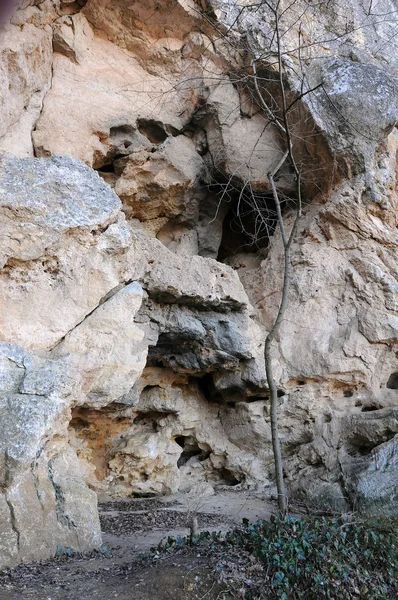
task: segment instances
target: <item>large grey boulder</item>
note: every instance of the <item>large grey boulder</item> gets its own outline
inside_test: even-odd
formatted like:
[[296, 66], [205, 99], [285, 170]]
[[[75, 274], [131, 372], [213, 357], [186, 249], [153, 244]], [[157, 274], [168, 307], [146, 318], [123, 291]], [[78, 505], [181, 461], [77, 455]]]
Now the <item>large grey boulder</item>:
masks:
[[117, 196], [95, 171], [85, 166], [81, 161], [65, 156], [55, 155], [48, 159], [28, 159], [18, 158], [10, 154], [3, 154], [0, 158], [0, 213], [2, 221], [2, 229], [0, 241], [1, 253], [0, 263], [3, 267], [9, 257], [27, 260], [36, 259], [48, 245], [65, 232], [77, 228], [84, 228], [88, 230], [96, 230], [100, 227], [105, 227], [114, 220], [121, 207], [121, 203]]
[[352, 503], [357, 510], [373, 514], [390, 515], [396, 514], [398, 509], [398, 411], [397, 407], [391, 407], [350, 416], [343, 420], [342, 432], [341, 436], [344, 441], [340, 453], [340, 460], [346, 484], [347, 490], [351, 496]]
[[74, 381], [63, 362], [37, 358], [16, 345], [2, 342], [0, 346], [0, 515], [0, 568], [11, 567], [19, 562], [52, 557], [58, 549], [72, 548], [78, 552], [102, 545], [98, 516], [96, 495], [83, 483], [75, 452], [67, 445], [67, 427], [70, 411], [70, 398], [74, 388]]
[[376, 148], [391, 132], [398, 119], [398, 81], [386, 67], [333, 58], [313, 62], [306, 74], [308, 89], [318, 88], [308, 95], [305, 100], [317, 125], [324, 134], [334, 154], [351, 166], [351, 173], [355, 174], [371, 166]]
[[398, 436], [396, 435], [393, 439], [377, 447], [369, 458], [367, 466], [359, 475], [356, 482], [356, 494], [358, 501], [358, 505], [361, 510], [372, 514], [389, 515], [396, 516], [398, 509]]

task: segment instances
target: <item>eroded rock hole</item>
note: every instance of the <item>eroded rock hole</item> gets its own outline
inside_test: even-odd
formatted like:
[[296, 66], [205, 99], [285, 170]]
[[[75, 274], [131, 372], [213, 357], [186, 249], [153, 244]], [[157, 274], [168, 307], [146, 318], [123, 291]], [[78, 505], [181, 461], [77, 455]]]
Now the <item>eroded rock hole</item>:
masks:
[[137, 417], [133, 420], [134, 425], [139, 425], [143, 426], [149, 430], [153, 430], [156, 433], [159, 429], [159, 420], [165, 417], [167, 415], [161, 412], [155, 411], [151, 411], [149, 412], [145, 412], [139, 413]]
[[123, 160], [137, 149], [150, 146], [150, 144], [147, 137], [142, 135], [134, 126], [127, 124], [111, 127], [109, 133], [101, 132], [97, 133], [100, 144], [100, 147], [94, 152], [93, 161], [93, 168], [98, 171], [103, 178], [110, 183], [115, 183], [116, 179], [122, 174], [125, 164]]
[[165, 130], [163, 124], [159, 121], [148, 119], [137, 119], [137, 125], [139, 132], [143, 135], [152, 143], [157, 144], [161, 144], [167, 139], [168, 135]]
[[202, 461], [209, 457], [209, 453], [202, 450], [198, 445], [195, 439], [190, 436], [177, 436], [174, 441], [182, 448], [182, 452], [177, 462], [177, 467], [179, 468], [183, 466], [193, 457], [197, 457], [198, 461]]
[[221, 478], [223, 484], [232, 487], [240, 484], [242, 482], [234, 476], [228, 469], [224, 468], [223, 468], [219, 470], [220, 480]]
[[255, 253], [268, 247], [270, 239], [274, 232], [276, 225], [276, 215], [275, 204], [271, 194], [255, 192], [250, 186], [246, 187], [228, 180], [222, 180], [221, 178], [210, 186], [211, 191], [215, 194], [217, 201], [220, 205], [228, 203], [229, 209], [223, 223], [223, 233], [218, 255], [218, 260], [223, 261], [238, 252], [243, 253]]
[[[246, 396], [248, 397], [242, 399], [241, 401], [243, 401], [249, 404], [251, 403], [258, 402], [265, 402], [269, 401], [269, 395], [264, 393], [265, 394], [260, 395]], [[278, 393], [278, 397], [285, 395], [283, 392], [280, 396]]]
[[77, 455], [85, 466], [85, 470], [88, 474], [87, 481], [91, 487], [95, 487], [95, 483], [104, 480], [108, 473], [108, 462], [116, 450], [118, 444], [131, 428], [132, 420], [128, 415], [123, 415], [124, 405], [112, 404], [106, 407], [95, 410], [90, 408], [79, 407], [72, 411], [72, 419], [69, 426], [71, 444], [76, 448]]
[[109, 135], [110, 139], [119, 141], [119, 143], [124, 143], [128, 142], [130, 144], [132, 143], [136, 134], [136, 129], [132, 125], [128, 124], [116, 126], [110, 128], [110, 132]]
[[216, 388], [213, 378], [212, 374], [208, 373], [202, 377], [197, 379], [197, 384], [199, 389], [202, 393], [208, 402], [212, 403], [214, 402], [219, 403], [223, 401], [222, 395]]
[[382, 432], [375, 438], [369, 438], [361, 433], [357, 433], [356, 435], [352, 436], [347, 447], [348, 454], [352, 456], [366, 456], [370, 454], [373, 450], [382, 444], [390, 440], [395, 436], [397, 432], [388, 428]]
[[100, 170], [100, 174], [103, 173], [115, 173], [115, 166], [113, 162], [112, 163], [105, 165], [102, 166]]
[[76, 0], [76, 1], [61, 3], [57, 10], [58, 10], [60, 15], [73, 15], [79, 12], [86, 4], [88, 0]]
[[392, 373], [389, 378], [386, 386], [389, 390], [390, 389], [398, 390], [398, 371], [393, 373]]
[[362, 412], [370, 412], [379, 410], [383, 408], [382, 405], [376, 402], [373, 402], [362, 406], [361, 411]]

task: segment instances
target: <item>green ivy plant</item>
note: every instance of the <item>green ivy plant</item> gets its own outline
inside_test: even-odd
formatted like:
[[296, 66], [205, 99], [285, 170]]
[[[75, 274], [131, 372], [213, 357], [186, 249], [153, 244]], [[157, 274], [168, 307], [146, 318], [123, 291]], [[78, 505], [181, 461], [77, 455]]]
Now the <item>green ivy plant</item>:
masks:
[[309, 519], [288, 516], [284, 517], [272, 517], [270, 521], [252, 524], [245, 520], [242, 527], [227, 534], [224, 544], [243, 549], [263, 565], [263, 581], [246, 592], [246, 599], [311, 600], [331, 599], [393, 600], [398, 598], [398, 556], [396, 536], [398, 532], [394, 520], [375, 521], [369, 524], [324, 517]]

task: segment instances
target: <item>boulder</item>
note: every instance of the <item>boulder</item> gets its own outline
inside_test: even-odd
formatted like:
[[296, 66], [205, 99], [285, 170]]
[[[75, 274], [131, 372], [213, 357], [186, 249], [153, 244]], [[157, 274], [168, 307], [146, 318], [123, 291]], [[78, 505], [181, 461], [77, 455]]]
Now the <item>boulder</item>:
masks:
[[0, 342], [0, 378], [1, 382], [0, 405], [0, 448], [1, 486], [0, 503], [2, 516], [0, 535], [0, 568], [10, 567], [22, 561], [26, 562], [42, 558], [50, 558], [60, 549], [70, 548], [77, 551], [84, 551], [101, 545], [101, 533], [97, 510], [97, 497], [83, 482], [76, 455], [69, 447], [67, 441], [67, 426], [70, 416], [70, 405], [75, 383], [64, 362], [38, 358], [16, 345]]

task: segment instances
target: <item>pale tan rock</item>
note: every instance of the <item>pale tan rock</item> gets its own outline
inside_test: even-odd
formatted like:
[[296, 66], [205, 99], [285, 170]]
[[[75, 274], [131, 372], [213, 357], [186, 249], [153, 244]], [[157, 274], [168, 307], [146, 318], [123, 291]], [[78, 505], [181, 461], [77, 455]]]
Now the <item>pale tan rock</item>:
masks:
[[198, 210], [198, 200], [194, 201], [199, 185], [199, 179], [204, 173], [205, 167], [202, 159], [195, 149], [193, 142], [187, 137], [181, 135], [165, 140], [159, 147], [154, 147], [152, 151], [140, 150], [129, 155], [128, 159], [123, 159], [118, 167], [123, 170], [115, 185], [115, 191], [122, 200], [126, 214], [142, 221], [163, 217], [176, 217], [181, 215], [187, 219], [192, 219]]
[[0, 108], [2, 116], [0, 126], [0, 151], [8, 151], [21, 156], [33, 156], [32, 133], [41, 111], [44, 98], [51, 85], [52, 51], [52, 32], [50, 27], [38, 28], [31, 24], [26, 24], [21, 28], [11, 25], [2, 28], [0, 39]]
[[175, 92], [167, 81], [150, 74], [142, 68], [134, 55], [105, 40], [95, 36], [86, 19], [81, 16], [72, 17], [74, 28], [74, 38], [65, 42], [76, 57], [76, 61], [56, 52], [53, 61], [53, 74], [51, 90], [46, 96], [42, 113], [33, 136], [36, 152], [40, 155], [48, 155], [52, 153], [63, 153], [79, 158], [90, 165], [109, 154], [109, 145], [105, 142], [115, 129], [136, 127], [136, 119], [160, 120], [178, 130], [184, 125], [185, 119], [178, 116], [180, 103]]
[[[250, 98], [253, 89], [239, 89], [225, 74], [238, 66], [250, 80], [250, 58], [239, 53], [205, 21], [192, 1], [162, 2], [88, 0], [82, 11], [76, 2], [45, 0], [38, 5], [26, 2], [2, 32], [0, 42], [0, 87], [3, 104], [0, 148], [25, 156], [70, 155], [42, 160], [2, 156], [0, 179], [0, 306], [0, 476], [0, 567], [54, 555], [58, 546], [86, 550], [101, 545], [95, 493], [116, 498], [133, 494], [160, 494], [220, 485], [272, 486], [273, 470], [268, 394], [263, 361], [264, 339], [275, 318], [281, 291], [282, 249], [278, 231], [259, 256], [243, 252], [241, 240], [224, 241], [228, 220], [235, 210], [242, 184], [266, 197], [270, 186], [266, 175], [282, 155], [280, 139]], [[305, 167], [305, 212], [292, 253], [293, 272], [289, 306], [273, 351], [280, 400], [279, 421], [289, 493], [341, 510], [392, 511], [396, 509], [397, 351], [398, 309], [396, 139], [390, 131], [396, 119], [395, 83], [391, 76], [398, 63], [390, 44], [377, 48], [366, 30], [317, 46], [318, 64], [312, 69], [312, 40], [358, 16], [356, 3], [348, 3], [346, 14], [335, 13], [333, 1], [317, 20], [307, 4], [300, 24], [294, 22], [282, 40], [288, 51], [297, 43], [298, 29], [309, 50], [302, 57], [311, 81], [322, 79], [340, 113], [355, 124], [356, 134], [337, 119], [320, 91], [300, 104], [293, 145]], [[253, 47], [273, 38], [266, 7], [263, 20], [248, 21], [234, 0], [215, 0], [207, 7], [236, 35], [250, 24]], [[233, 183], [230, 202], [220, 203], [216, 181]], [[279, 188], [290, 194], [292, 181], [287, 161], [278, 181]], [[298, 91], [295, 60], [286, 62], [290, 89]], [[373, 23], [371, 35], [389, 36], [390, 24]], [[92, 171], [75, 158], [93, 167], [112, 185], [121, 199]], [[214, 259], [227, 255], [229, 247], [228, 266]], [[372, 144], [360, 139], [365, 132]]]
[[222, 312], [243, 309], [247, 304], [247, 297], [234, 270], [214, 260], [197, 256], [187, 257], [174, 254], [168, 250], [156, 239], [149, 238], [136, 231], [135, 251], [141, 254], [144, 259], [139, 266], [140, 269], [138, 279], [143, 282], [143, 287], [154, 300], [168, 303], [169, 302], [204, 308], [216, 308]]
[[197, 6], [190, 0], [179, 0], [175, 2], [168, 0], [160, 5], [152, 0], [148, 2], [136, 2], [133, 7], [123, 0], [113, 0], [109, 2], [102, 0], [89, 0], [85, 6], [83, 12], [91, 24], [99, 31], [103, 31], [110, 40], [122, 48], [135, 54], [143, 64], [152, 68], [178, 60], [184, 39], [189, 36], [199, 20]]
[[143, 293], [141, 286], [136, 283], [131, 283], [117, 292], [92, 312], [59, 343], [52, 352], [52, 356], [65, 357], [70, 371], [80, 375], [81, 383], [82, 401], [94, 405], [105, 405], [118, 399], [129, 391], [143, 371], [146, 361], [148, 344], [145, 338], [145, 328], [133, 321], [141, 305]]
[[[373, 501], [376, 511], [382, 511], [388, 494], [378, 503], [365, 487], [357, 499], [354, 482], [371, 481], [371, 449], [385, 442], [385, 438], [374, 439], [371, 427], [378, 417], [383, 423], [383, 412], [398, 402], [395, 390], [386, 389], [389, 379], [396, 370], [397, 324], [395, 306], [397, 271], [395, 259], [398, 240], [396, 236], [396, 193], [389, 179], [377, 205], [372, 199], [364, 176], [345, 184], [333, 194], [325, 206], [309, 210], [301, 225], [299, 237], [292, 251], [293, 279], [290, 294], [290, 304], [279, 333], [279, 353], [275, 348], [275, 365], [279, 384], [289, 395], [281, 407], [282, 441], [286, 454], [286, 467], [292, 491], [301, 490], [311, 502], [323, 502], [340, 509], [348, 506], [347, 500], [368, 511]], [[281, 290], [282, 248], [277, 235], [271, 246], [269, 255], [260, 268], [242, 271], [242, 279], [259, 317], [269, 329], [276, 312]], [[395, 141], [390, 138], [387, 145], [380, 149], [375, 174], [389, 162], [388, 152], [395, 152]], [[314, 464], [317, 469], [316, 477], [329, 481], [318, 488], [312, 481]], [[358, 418], [361, 423], [361, 432], [355, 439], [353, 422]], [[391, 417], [390, 432], [395, 432], [396, 419], [395, 412]], [[365, 458], [356, 466], [356, 456], [361, 455]], [[339, 488], [342, 475], [346, 491]], [[375, 181], [380, 183], [381, 177], [375, 176]]]
[[267, 175], [278, 163], [283, 156], [283, 152], [276, 128], [265, 127], [266, 122], [261, 113], [245, 119], [241, 114], [241, 99], [233, 85], [224, 80], [217, 85], [212, 85], [207, 100], [211, 117], [205, 121], [205, 127], [210, 153], [216, 167], [228, 177], [237, 178], [246, 183], [250, 181], [254, 189], [269, 189], [269, 183]]

